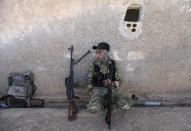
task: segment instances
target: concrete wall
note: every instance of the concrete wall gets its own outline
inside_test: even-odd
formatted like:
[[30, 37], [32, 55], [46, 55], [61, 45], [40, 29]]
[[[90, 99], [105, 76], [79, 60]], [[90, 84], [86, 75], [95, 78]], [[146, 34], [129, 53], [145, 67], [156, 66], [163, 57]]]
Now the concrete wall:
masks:
[[[65, 95], [64, 78], [68, 75], [69, 65], [69, 56], [68, 47], [73, 44], [75, 48], [75, 57], [77, 58], [99, 42], [104, 41], [110, 43], [112, 47], [111, 55], [118, 63], [119, 68], [122, 73], [123, 79], [123, 83], [121, 89], [125, 94], [130, 94], [135, 93], [144, 98], [160, 99], [190, 98], [191, 96], [191, 4], [191, 0], [162, 0], [158, 1], [154, 0], [29, 0], [0, 0], [0, 91], [2, 95], [7, 87], [7, 77], [9, 72], [16, 71], [32, 70], [36, 76], [36, 83], [38, 87], [36, 95], [51, 98], [61, 98]], [[137, 23], [138, 27], [136, 32], [131, 32], [126, 26], [127, 23], [124, 20], [127, 8], [133, 4], [139, 4], [141, 7], [140, 19]], [[75, 71], [78, 75], [78, 80], [82, 82], [86, 82], [87, 68], [93, 57], [93, 53], [79, 64]]]

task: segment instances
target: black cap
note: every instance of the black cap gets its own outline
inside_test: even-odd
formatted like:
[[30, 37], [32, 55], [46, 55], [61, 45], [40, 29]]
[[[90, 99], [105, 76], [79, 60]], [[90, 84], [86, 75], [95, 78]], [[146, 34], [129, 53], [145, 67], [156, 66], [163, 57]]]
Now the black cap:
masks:
[[100, 50], [105, 50], [110, 51], [110, 45], [108, 43], [104, 42], [100, 42], [97, 46], [93, 46], [93, 49]]

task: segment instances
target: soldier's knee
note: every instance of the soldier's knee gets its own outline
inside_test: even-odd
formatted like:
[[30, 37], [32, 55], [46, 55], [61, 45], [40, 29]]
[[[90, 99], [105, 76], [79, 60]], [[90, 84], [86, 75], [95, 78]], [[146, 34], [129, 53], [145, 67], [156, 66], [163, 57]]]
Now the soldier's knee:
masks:
[[97, 113], [99, 111], [96, 109], [88, 109], [86, 110], [90, 113]]
[[132, 107], [131, 106], [130, 104], [125, 104], [121, 106], [120, 109], [123, 110], [128, 110]]
[[88, 112], [93, 113], [94, 113], [102, 111], [102, 108], [99, 106], [88, 106], [87, 109]]

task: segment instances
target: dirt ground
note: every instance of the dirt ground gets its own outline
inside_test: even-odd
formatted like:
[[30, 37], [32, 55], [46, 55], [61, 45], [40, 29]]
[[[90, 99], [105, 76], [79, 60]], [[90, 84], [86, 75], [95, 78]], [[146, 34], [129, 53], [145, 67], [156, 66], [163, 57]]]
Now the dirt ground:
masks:
[[[35, 108], [31, 109], [23, 108], [13, 109], [0, 109], [0, 131], [107, 131], [108, 129], [106, 124], [104, 120], [105, 112], [94, 114], [88, 113], [85, 109], [81, 109], [78, 114], [78, 119], [70, 123], [67, 119], [67, 115], [68, 111], [64, 108]], [[128, 111], [114, 110], [112, 114], [112, 131], [191, 131], [191, 108], [187, 107], [182, 107], [170, 108], [164, 107], [162, 108], [132, 108]]]

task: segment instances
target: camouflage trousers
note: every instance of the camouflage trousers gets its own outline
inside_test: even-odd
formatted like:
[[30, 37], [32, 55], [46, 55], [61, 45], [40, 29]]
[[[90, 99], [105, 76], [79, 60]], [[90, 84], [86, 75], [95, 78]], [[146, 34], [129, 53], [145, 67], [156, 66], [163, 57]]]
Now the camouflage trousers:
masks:
[[[106, 95], [108, 91], [107, 88], [101, 87], [94, 87], [93, 91], [92, 89], [92, 94], [91, 94], [89, 102], [87, 106], [87, 110], [92, 113], [97, 112], [104, 110], [104, 106], [105, 100], [106, 102], [105, 95]], [[112, 104], [114, 104], [118, 107], [123, 110], [128, 110], [131, 106], [132, 104], [131, 103], [126, 96], [125, 96], [116, 89], [112, 89]]]

